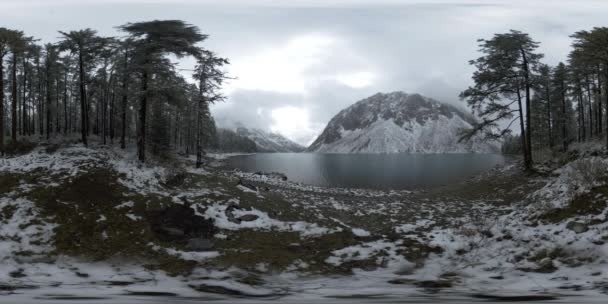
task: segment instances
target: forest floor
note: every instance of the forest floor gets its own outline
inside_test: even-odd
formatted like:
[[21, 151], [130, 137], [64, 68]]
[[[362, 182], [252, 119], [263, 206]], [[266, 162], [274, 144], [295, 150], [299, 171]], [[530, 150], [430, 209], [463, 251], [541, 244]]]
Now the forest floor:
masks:
[[22, 145], [0, 161], [0, 292], [14, 301], [29, 299], [56, 300], [106, 300], [112, 298], [157, 296], [183, 299], [222, 299], [231, 298], [291, 301], [316, 299], [353, 300], [396, 300], [406, 296], [443, 297], [456, 293], [483, 300], [545, 300], [576, 295], [604, 296], [608, 291], [608, 162], [605, 150], [593, 145], [575, 147], [568, 154], [548, 156], [535, 173], [524, 173], [516, 161], [453, 185], [414, 191], [391, 191], [327, 188], [292, 183], [279, 174], [247, 173], [225, 169], [221, 156], [208, 159], [205, 168], [195, 169], [190, 159], [139, 165], [133, 152], [100, 146], [85, 148], [77, 144], [52, 144], [35, 146]]

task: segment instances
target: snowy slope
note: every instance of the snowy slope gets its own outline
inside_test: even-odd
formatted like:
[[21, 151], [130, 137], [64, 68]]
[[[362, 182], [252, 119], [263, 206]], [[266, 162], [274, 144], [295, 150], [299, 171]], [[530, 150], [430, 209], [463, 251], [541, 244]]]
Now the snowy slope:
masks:
[[498, 144], [484, 142], [479, 139], [474, 139], [467, 142], [458, 142], [460, 130], [470, 128], [475, 119], [473, 116], [454, 107], [417, 94], [407, 94], [400, 91], [386, 94], [379, 93], [356, 103], [337, 114], [329, 123], [323, 132], [307, 150], [312, 152], [335, 153], [397, 153], [401, 152], [422, 153], [464, 153], [468, 152], [487, 153], [498, 151]]
[[251, 128], [239, 127], [235, 130], [238, 135], [247, 137], [256, 143], [259, 152], [302, 152], [306, 148], [290, 140], [279, 134], [275, 133], [266, 132], [260, 129]]

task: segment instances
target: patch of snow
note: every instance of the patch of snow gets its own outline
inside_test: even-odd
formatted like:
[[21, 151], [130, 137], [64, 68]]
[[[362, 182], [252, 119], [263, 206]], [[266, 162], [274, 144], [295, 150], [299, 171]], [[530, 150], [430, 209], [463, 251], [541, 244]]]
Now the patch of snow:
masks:
[[350, 230], [353, 232], [352, 233], [356, 236], [361, 237], [367, 237], [371, 235], [371, 233], [366, 230], [358, 228], [354, 228]]
[[402, 241], [391, 242], [386, 240], [377, 240], [347, 247], [333, 251], [331, 256], [326, 259], [325, 262], [335, 266], [339, 266], [347, 262], [374, 259], [378, 265], [385, 264], [385, 266], [392, 265], [392, 266], [410, 264], [403, 256], [397, 253], [397, 249], [402, 245]]
[[436, 223], [435, 222], [435, 221], [427, 219], [422, 219], [424, 220], [419, 220], [414, 224], [404, 224], [400, 226], [395, 227], [395, 231], [398, 233], [407, 233], [412, 232], [418, 229], [419, 228], [427, 228]]
[[134, 221], [137, 221], [143, 219], [139, 216], [134, 215], [136, 214], [129, 213], [124, 216], [126, 216], [130, 219]]
[[600, 157], [589, 157], [576, 160], [556, 170], [557, 177], [553, 178], [541, 189], [532, 194], [531, 198], [535, 201], [543, 205], [535, 204], [533, 208], [560, 208], [570, 201], [576, 196], [585, 192], [594, 187], [599, 186], [603, 183], [603, 179], [608, 175], [608, 160]]
[[265, 212], [255, 209], [248, 210], [236, 209], [232, 211], [235, 218], [250, 214], [257, 216], [257, 219], [252, 221], [242, 221], [237, 223], [230, 221], [226, 212], [228, 204], [215, 203], [212, 205], [208, 206], [203, 216], [208, 219], [213, 219], [215, 226], [221, 229], [233, 230], [246, 229], [269, 230], [288, 231], [299, 232], [303, 237], [312, 236], [318, 236], [324, 234], [341, 231], [341, 227], [333, 229], [322, 227], [315, 223], [310, 223], [302, 221], [288, 222], [273, 219]]
[[128, 208], [133, 208], [134, 204], [134, 202], [132, 201], [126, 201], [128, 202], [121, 203], [121, 204], [114, 207], [115, 209]]
[[201, 261], [218, 257], [220, 254], [216, 251], [206, 251], [202, 252], [194, 251], [183, 251], [172, 248], [167, 248], [152, 244], [149, 244], [153, 250], [158, 251], [163, 251], [170, 255], [176, 256], [184, 260], [195, 261]]
[[102, 214], [100, 214], [98, 220], [97, 218], [97, 222], [102, 222], [107, 220], [107, 218]]

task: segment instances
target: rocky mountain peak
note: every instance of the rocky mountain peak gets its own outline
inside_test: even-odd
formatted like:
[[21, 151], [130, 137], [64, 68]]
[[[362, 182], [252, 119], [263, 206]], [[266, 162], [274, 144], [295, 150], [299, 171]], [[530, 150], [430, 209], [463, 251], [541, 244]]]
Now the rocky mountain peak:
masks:
[[336, 116], [332, 118], [323, 132], [308, 149], [308, 151], [345, 153], [358, 152], [381, 153], [405, 152], [426, 153], [474, 152], [493, 152], [495, 148], [478, 142], [458, 143], [458, 134], [461, 129], [471, 127], [475, 120], [472, 115], [452, 105], [440, 102], [418, 94], [409, 94], [402, 92], [392, 92], [390, 93], [378, 93], [362, 100], [339, 112]]

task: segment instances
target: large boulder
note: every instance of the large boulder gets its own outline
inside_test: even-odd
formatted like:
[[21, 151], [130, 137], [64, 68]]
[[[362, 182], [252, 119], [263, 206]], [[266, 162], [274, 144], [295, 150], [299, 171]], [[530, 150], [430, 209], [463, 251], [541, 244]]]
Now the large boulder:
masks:
[[173, 204], [163, 208], [160, 210], [148, 212], [146, 216], [152, 231], [160, 240], [172, 242], [173, 241], [185, 243], [192, 239], [202, 238], [203, 239], [211, 239], [215, 233], [216, 229], [212, 220], [206, 219], [196, 214], [189, 204]]
[[582, 233], [588, 231], [589, 229], [587, 224], [580, 222], [572, 221], [567, 223], [566, 228], [578, 234], [578, 233]]

